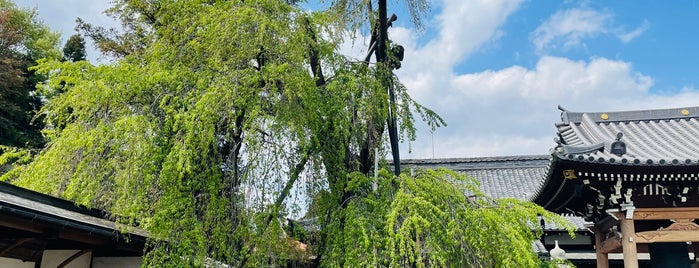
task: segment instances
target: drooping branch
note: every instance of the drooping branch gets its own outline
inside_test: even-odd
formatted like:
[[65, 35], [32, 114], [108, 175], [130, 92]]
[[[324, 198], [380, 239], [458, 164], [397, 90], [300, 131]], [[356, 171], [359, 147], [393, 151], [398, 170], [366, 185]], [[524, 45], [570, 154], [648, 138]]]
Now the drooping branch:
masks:
[[[271, 223], [278, 215], [286, 198], [290, 195], [291, 190], [303, 171], [313, 151], [310, 147], [308, 150], [303, 153], [303, 155], [297, 164], [291, 169], [291, 173], [289, 178], [281, 192], [277, 197], [274, 203], [271, 208], [271, 210], [267, 216], [264, 223], [264, 227], [262, 228], [261, 233], [266, 233]], [[244, 267], [252, 254], [256, 246], [253, 241], [253, 245], [249, 245], [248, 249], [246, 253], [241, 260], [240, 267]]]

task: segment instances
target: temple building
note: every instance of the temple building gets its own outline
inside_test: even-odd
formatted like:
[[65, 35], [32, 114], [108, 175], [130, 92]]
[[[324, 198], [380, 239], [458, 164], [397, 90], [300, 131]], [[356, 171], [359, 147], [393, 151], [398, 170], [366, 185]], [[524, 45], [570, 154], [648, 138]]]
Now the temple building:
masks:
[[466, 159], [412, 160], [403, 161], [407, 168], [447, 167], [463, 172], [481, 181], [483, 191], [495, 197], [514, 197], [532, 201], [551, 211], [563, 214], [579, 226], [577, 238], [565, 240], [559, 230], [548, 228], [541, 242], [548, 251], [552, 248], [554, 234], [562, 248], [571, 253], [569, 259], [579, 267], [690, 267], [695, 263], [693, 242], [699, 242], [699, 225], [695, 224], [699, 216], [699, 112], [699, 107], [671, 109], [616, 112], [597, 112], [589, 113], [571, 112], [561, 108], [561, 122], [555, 124], [557, 131], [556, 143], [548, 155]]

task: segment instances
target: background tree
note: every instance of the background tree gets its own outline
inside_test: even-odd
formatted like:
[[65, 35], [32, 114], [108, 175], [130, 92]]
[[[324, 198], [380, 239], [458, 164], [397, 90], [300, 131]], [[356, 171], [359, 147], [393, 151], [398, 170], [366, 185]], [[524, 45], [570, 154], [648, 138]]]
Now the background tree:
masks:
[[77, 61], [81, 61], [86, 59], [85, 41], [79, 34], [75, 34], [70, 37], [64, 46], [63, 51], [63, 55], [65, 59], [73, 62]]
[[[47, 94], [60, 91], [42, 110], [46, 123], [47, 147], [29, 163], [17, 165], [1, 179], [112, 212], [114, 219], [149, 230], [153, 238], [144, 266], [202, 266], [212, 260], [238, 267], [280, 266], [294, 260], [317, 266], [434, 266], [540, 264], [529, 245], [534, 236], [527, 222], [536, 222], [537, 213], [552, 216], [536, 206], [520, 202], [490, 200], [477, 192], [473, 182], [449, 171], [427, 172], [415, 178], [372, 173], [374, 149], [384, 153], [383, 133], [389, 112], [387, 84], [395, 94], [395, 113], [402, 136], [415, 139], [414, 114], [421, 116], [432, 128], [444, 124], [436, 114], [413, 101], [396, 78], [375, 65], [348, 59], [336, 52], [346, 27], [335, 22], [339, 9], [311, 12], [282, 0], [249, 1], [159, 1], [119, 0], [111, 11], [127, 25], [123, 33], [104, 39], [104, 50], [122, 57], [113, 64], [95, 67], [87, 62], [46, 61], [36, 69], [49, 77], [41, 87]], [[302, 213], [301, 207], [310, 207], [306, 217], [319, 231], [307, 235], [308, 250], [304, 252], [281, 220]], [[497, 240], [514, 239], [514, 246], [496, 250], [481, 231], [465, 228], [475, 223], [484, 226]], [[493, 264], [491, 257], [514, 253], [521, 255]], [[475, 195], [475, 201], [465, 199], [464, 189]], [[506, 215], [507, 224], [498, 223], [495, 216]]]
[[17, 8], [12, 2], [0, 0], [0, 145], [36, 148], [44, 144], [40, 132], [42, 126], [39, 119], [33, 123], [32, 119], [42, 104], [41, 98], [35, 90], [36, 83], [43, 78], [27, 68], [36, 65], [37, 60], [44, 58], [56, 58], [58, 54], [57, 46], [59, 35], [51, 31], [38, 20], [35, 10]]

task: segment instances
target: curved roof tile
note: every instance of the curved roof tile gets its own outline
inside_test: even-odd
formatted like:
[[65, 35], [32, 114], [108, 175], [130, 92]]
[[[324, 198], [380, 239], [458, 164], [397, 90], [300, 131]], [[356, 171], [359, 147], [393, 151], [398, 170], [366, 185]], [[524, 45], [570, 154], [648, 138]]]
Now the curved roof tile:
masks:
[[479, 181], [481, 190], [490, 197], [497, 198], [517, 198], [523, 200], [531, 200], [544, 179], [546, 174], [547, 167], [551, 157], [546, 155], [535, 155], [531, 156], [515, 156], [493, 157], [469, 158], [435, 159], [428, 160], [424, 159], [414, 160], [401, 160], [401, 164], [407, 169], [416, 168], [421, 169], [428, 168], [435, 169], [440, 167], [447, 168], [463, 173]]
[[[513, 156], [466, 158], [432, 159], [402, 159], [401, 163], [406, 171], [412, 169], [425, 169], [448, 168], [467, 175], [475, 179], [480, 183], [479, 188], [487, 195], [494, 198], [516, 198], [522, 200], [533, 200], [546, 181], [551, 159], [551, 155], [532, 155], [528, 156]], [[579, 217], [570, 215], [563, 216], [580, 230], [587, 230], [586, 224], [590, 224]], [[545, 231], [560, 231], [564, 228], [548, 222], [545, 226]]]
[[[553, 151], [554, 156], [561, 159], [574, 161], [624, 165], [645, 165], [662, 166], [685, 165], [699, 165], [699, 107], [688, 107], [686, 108], [617, 112], [579, 112], [562, 111], [561, 118], [563, 122], [556, 124], [559, 137], [559, 144]], [[615, 141], [617, 133], [624, 134], [620, 141], [626, 145], [626, 153], [622, 155], [611, 154], [609, 144]], [[575, 150], [575, 148], [588, 148], [605, 143], [605, 146], [598, 150]]]

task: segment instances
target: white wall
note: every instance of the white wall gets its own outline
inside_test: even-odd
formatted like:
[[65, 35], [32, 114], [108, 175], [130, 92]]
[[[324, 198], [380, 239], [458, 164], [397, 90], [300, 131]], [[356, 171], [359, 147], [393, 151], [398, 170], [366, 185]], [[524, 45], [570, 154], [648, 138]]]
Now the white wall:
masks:
[[0, 267], [5, 268], [34, 268], [35, 263], [33, 262], [23, 262], [22, 260], [9, 258], [0, 257]]
[[[80, 251], [81, 250], [46, 250], [43, 252], [42, 259], [41, 268], [55, 268], [71, 256]], [[82, 255], [74, 260], [68, 264], [65, 268], [90, 268], [91, 260], [91, 252]]]

